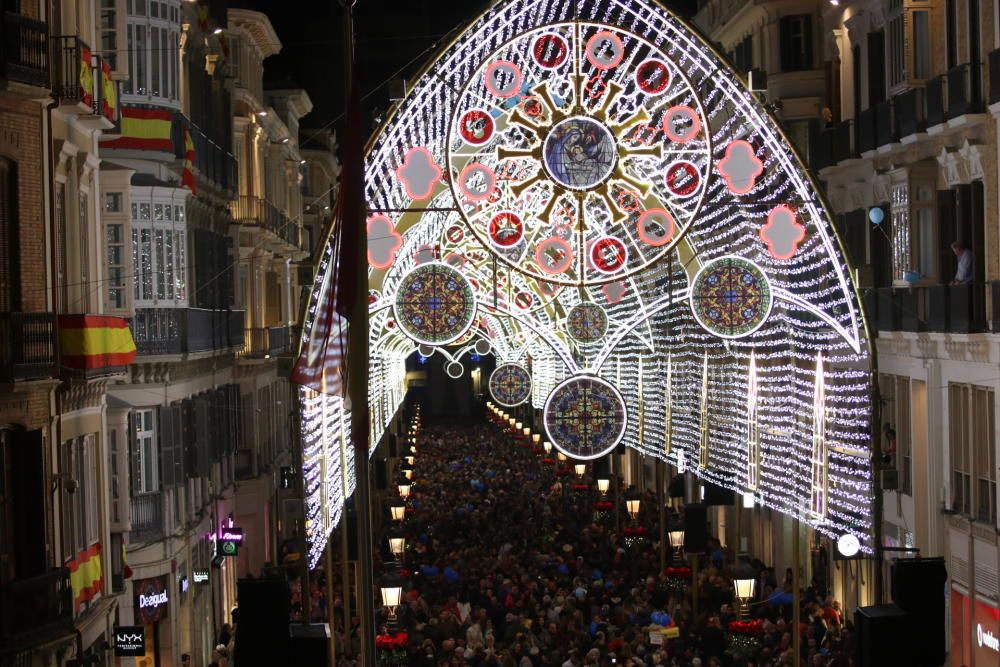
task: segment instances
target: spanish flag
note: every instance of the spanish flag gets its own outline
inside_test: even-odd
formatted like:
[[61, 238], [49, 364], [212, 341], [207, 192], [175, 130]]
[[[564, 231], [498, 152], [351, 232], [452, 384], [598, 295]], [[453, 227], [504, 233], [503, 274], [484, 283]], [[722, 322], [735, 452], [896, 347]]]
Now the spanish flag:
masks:
[[89, 548], [77, 554], [75, 558], [69, 562], [68, 567], [70, 574], [70, 581], [74, 602], [74, 611], [78, 612], [81, 605], [99, 595], [103, 586], [103, 572], [101, 560], [101, 546], [99, 542]]
[[100, 143], [103, 148], [122, 149], [152, 150], [172, 153], [174, 148], [171, 136], [172, 124], [171, 110], [161, 109], [146, 109], [126, 106], [121, 109], [121, 132], [118, 138]]
[[94, 83], [94, 73], [91, 64], [91, 53], [89, 48], [80, 46], [80, 62], [79, 81], [80, 87], [79, 94], [80, 102], [90, 107], [93, 107]]
[[102, 114], [109, 120], [113, 122], [117, 120], [116, 116], [118, 104], [117, 97], [117, 87], [116, 83], [112, 78], [112, 73], [111, 68], [107, 60], [101, 59], [101, 90]]
[[182, 174], [182, 183], [185, 187], [189, 188], [192, 194], [196, 194], [196, 180], [194, 172], [194, 164], [196, 155], [194, 143], [189, 126], [185, 125], [183, 129], [184, 141], [184, 160]]
[[59, 339], [61, 359], [61, 365], [66, 368], [81, 370], [90, 370], [128, 365], [135, 359], [136, 349], [131, 332], [125, 319], [118, 317], [98, 315], [59, 315]]

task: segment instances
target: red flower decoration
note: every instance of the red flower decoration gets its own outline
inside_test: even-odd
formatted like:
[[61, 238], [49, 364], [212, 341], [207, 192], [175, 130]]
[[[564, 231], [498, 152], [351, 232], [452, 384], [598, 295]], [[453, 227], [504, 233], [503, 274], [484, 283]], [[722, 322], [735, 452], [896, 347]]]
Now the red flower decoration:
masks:
[[613, 503], [609, 501], [600, 501], [594, 503], [594, 509], [601, 511], [611, 511], [613, 508]]
[[552, 458], [544, 458], [543, 461], [544, 464], [548, 464], [551, 465], [555, 464], [555, 460]]
[[574, 491], [589, 491], [590, 489], [589, 485], [585, 484], [574, 484], [573, 487], [572, 487]]
[[626, 537], [645, 537], [647, 533], [646, 529], [642, 527], [638, 527], [634, 528], [630, 527], [623, 528], [623, 535]]
[[387, 634], [377, 635], [375, 642], [377, 648], [391, 650], [405, 649], [408, 642], [408, 633], [399, 633], [395, 635]]
[[728, 628], [729, 632], [733, 633], [750, 634], [763, 634], [763, 620], [752, 620], [750, 621], [733, 621], [729, 623]]
[[692, 569], [685, 567], [667, 567], [663, 572], [666, 577], [671, 578], [689, 578], [692, 574]]

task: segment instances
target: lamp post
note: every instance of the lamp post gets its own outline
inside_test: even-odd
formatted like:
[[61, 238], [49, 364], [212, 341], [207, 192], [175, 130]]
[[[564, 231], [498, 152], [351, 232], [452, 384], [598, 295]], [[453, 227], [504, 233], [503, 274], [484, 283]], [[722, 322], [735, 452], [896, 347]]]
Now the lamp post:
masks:
[[749, 604], [753, 600], [755, 592], [756, 582], [755, 574], [752, 568], [744, 560], [735, 569], [733, 583], [735, 596], [740, 604], [740, 614], [743, 619], [749, 616]]
[[543, 444], [543, 449], [546, 455], [550, 454], [552, 449], [552, 444], [548, 441], [544, 441]]
[[388, 533], [388, 538], [389, 549], [396, 561], [401, 565], [405, 551], [406, 542], [405, 535], [401, 528], [394, 526]]
[[397, 482], [397, 487], [400, 497], [405, 500], [409, 497], [411, 490], [412, 486], [411, 481], [402, 476]]
[[597, 488], [602, 497], [606, 496], [610, 488], [610, 479], [602, 476], [597, 479]]
[[390, 506], [390, 514], [393, 521], [400, 522], [404, 521], [406, 507], [404, 501], [400, 500], [396, 502], [393, 502]]
[[682, 554], [684, 538], [684, 531], [682, 527], [675, 527], [669, 531], [669, 538], [675, 562], [683, 562]]
[[390, 573], [381, 578], [380, 585], [380, 591], [383, 606], [386, 608], [390, 627], [395, 626], [396, 616], [396, 612], [401, 602], [403, 589], [403, 581], [396, 573]]
[[582, 463], [578, 463], [574, 465], [574, 472], [578, 478], [582, 479], [586, 473], [586, 464]]
[[637, 520], [641, 504], [641, 495], [634, 487], [630, 487], [626, 492], [625, 496], [626, 502], [626, 509], [633, 523]]

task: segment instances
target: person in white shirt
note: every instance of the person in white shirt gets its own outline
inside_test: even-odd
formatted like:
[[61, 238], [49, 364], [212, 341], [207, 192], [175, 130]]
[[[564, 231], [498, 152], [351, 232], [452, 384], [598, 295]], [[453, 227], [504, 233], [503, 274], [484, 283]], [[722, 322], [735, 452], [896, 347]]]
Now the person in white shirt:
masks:
[[951, 248], [958, 259], [958, 265], [956, 273], [951, 285], [962, 285], [972, 283], [973, 263], [973, 258], [971, 250], [965, 247], [962, 242], [956, 240], [951, 244]]

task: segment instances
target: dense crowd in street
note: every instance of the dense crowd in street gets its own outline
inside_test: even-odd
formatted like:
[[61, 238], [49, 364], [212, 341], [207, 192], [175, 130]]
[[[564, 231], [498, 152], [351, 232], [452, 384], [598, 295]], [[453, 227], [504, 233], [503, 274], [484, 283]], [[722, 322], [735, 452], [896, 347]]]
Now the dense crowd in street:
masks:
[[[747, 615], [740, 618], [732, 587], [733, 556], [714, 539], [699, 562], [697, 613], [692, 603], [692, 570], [676, 560], [664, 571], [660, 566], [654, 496], [645, 496], [643, 511], [634, 524], [623, 511], [617, 534], [613, 514], [598, 511], [609, 498], [599, 497], [590, 479], [576, 480], [570, 464], [547, 458], [530, 440], [516, 437], [494, 424], [442, 425], [427, 427], [419, 439], [413, 488], [404, 525], [408, 547], [403, 562], [394, 564], [384, 548], [379, 569], [398, 568], [406, 584], [404, 601], [392, 623], [382, 613], [380, 643], [401, 664], [434, 667], [446, 666], [561, 667], [628, 665], [776, 666], [793, 664], [791, 570], [780, 581], [761, 561], [752, 561], [758, 594]], [[851, 665], [851, 624], [818, 582], [803, 590], [800, 622], [802, 665], [835, 667]], [[353, 664], [341, 640], [337, 654], [342, 665]], [[357, 648], [356, 627], [350, 644]]]

